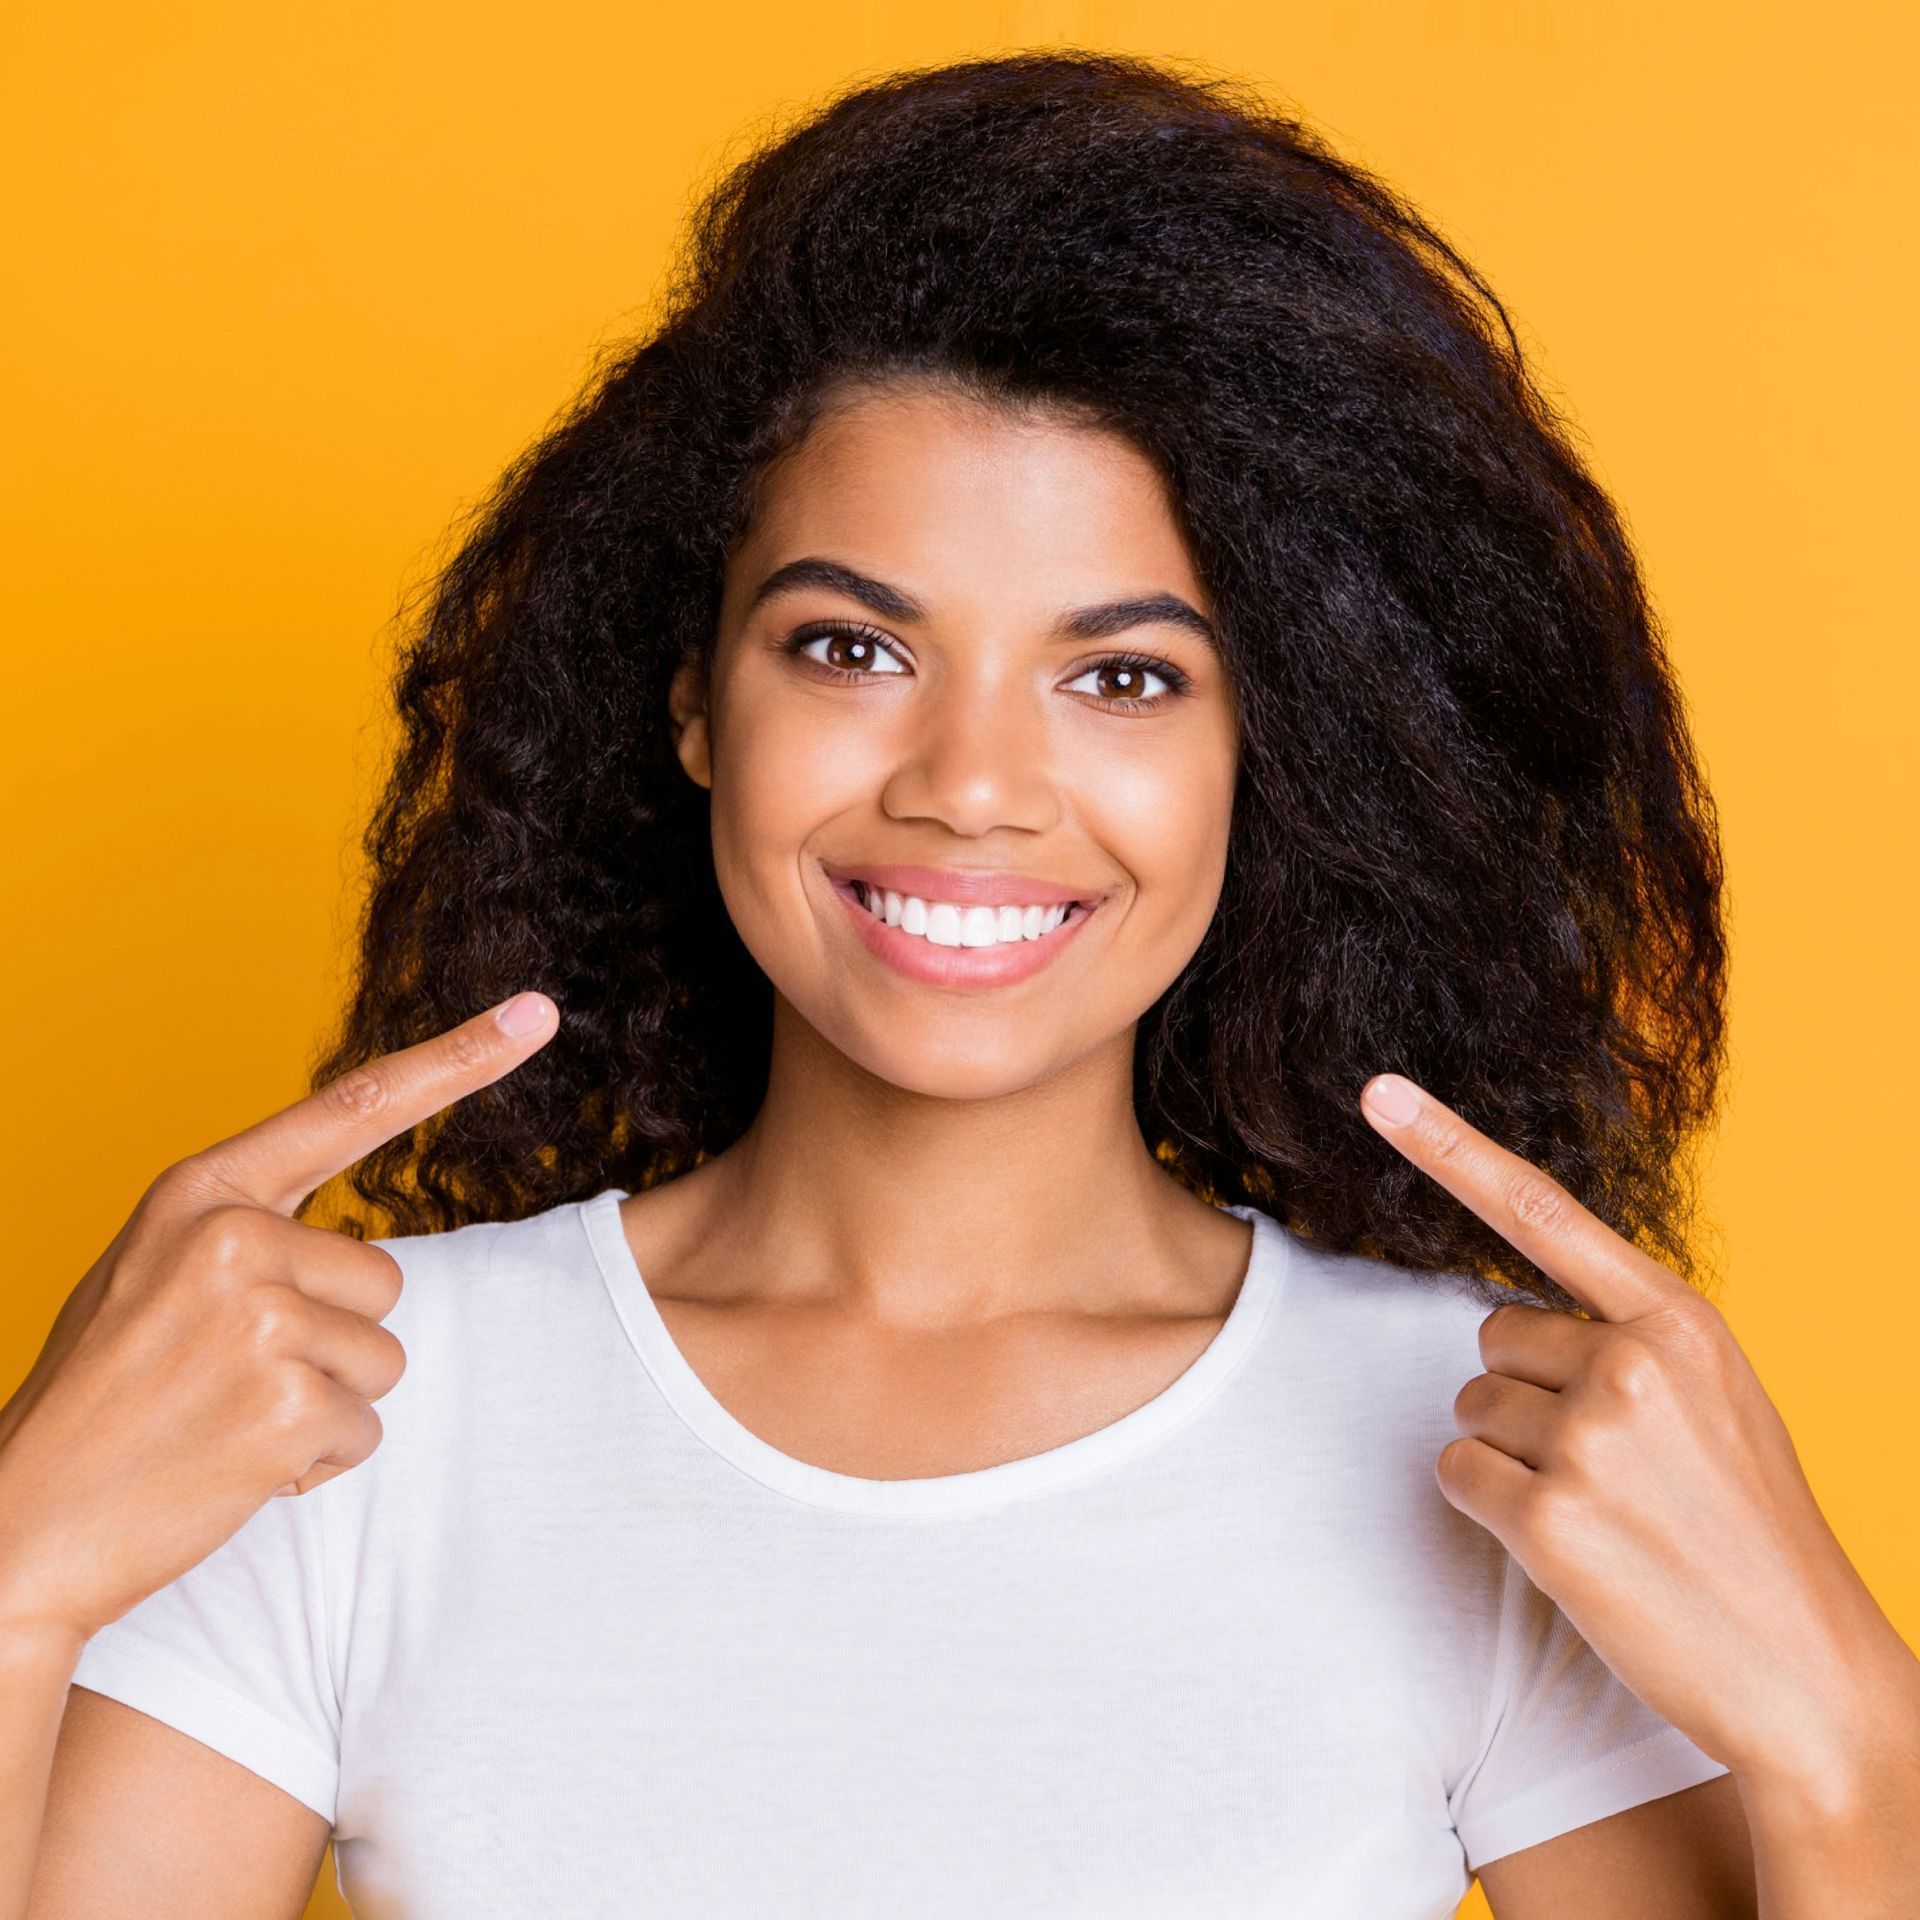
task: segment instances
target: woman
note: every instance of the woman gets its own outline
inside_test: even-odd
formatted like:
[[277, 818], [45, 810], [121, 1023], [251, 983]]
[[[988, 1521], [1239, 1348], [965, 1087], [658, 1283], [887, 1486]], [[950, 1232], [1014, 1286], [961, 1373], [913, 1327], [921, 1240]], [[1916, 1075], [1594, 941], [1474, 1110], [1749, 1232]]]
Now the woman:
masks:
[[[406, 738], [375, 824], [359, 987], [309, 1099], [167, 1170], [79, 1289], [0, 1429], [9, 1837], [26, 1841], [13, 1913], [295, 1914], [330, 1836], [356, 1914], [1445, 1915], [1478, 1870], [1500, 1918], [1904, 1912], [1920, 1890], [1915, 1664], [1825, 1528], [1778, 1420], [1689, 1263], [1684, 1148], [1713, 1107], [1725, 966], [1713, 819], [1626, 538], [1526, 376], [1498, 301], [1412, 210], [1255, 99], [1115, 57], [1048, 52], [900, 76], [854, 91], [738, 169], [707, 201], [668, 315], [512, 473], [439, 582], [398, 681]], [[345, 1170], [392, 1235], [308, 1225], [313, 1194]]]

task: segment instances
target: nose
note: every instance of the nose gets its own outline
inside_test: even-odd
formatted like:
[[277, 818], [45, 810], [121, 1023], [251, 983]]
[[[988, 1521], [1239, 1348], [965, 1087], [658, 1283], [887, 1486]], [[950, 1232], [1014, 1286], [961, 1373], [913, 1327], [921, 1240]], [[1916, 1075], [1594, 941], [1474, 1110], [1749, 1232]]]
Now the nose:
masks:
[[982, 837], [1001, 827], [1043, 832], [1059, 821], [1060, 803], [1053, 752], [1046, 723], [1045, 691], [1017, 686], [1019, 675], [990, 664], [944, 676], [920, 698], [905, 704], [899, 752], [882, 794], [882, 807], [893, 819], [934, 819], [962, 837]]

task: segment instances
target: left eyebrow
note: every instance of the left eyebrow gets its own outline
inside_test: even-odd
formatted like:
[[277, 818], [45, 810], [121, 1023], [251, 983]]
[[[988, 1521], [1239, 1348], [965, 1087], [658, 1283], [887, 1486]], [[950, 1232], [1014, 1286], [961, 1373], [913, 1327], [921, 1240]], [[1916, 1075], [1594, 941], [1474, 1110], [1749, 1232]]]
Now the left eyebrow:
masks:
[[1186, 601], [1166, 591], [1153, 595], [1084, 607], [1060, 617], [1054, 629], [1065, 638], [1105, 638], [1142, 624], [1174, 624], [1193, 632], [1212, 646], [1218, 644], [1212, 624]]
[[[906, 623], [922, 623], [927, 617], [924, 606], [904, 590], [827, 559], [811, 555], [785, 564], [763, 579], [747, 603], [749, 612], [775, 596], [812, 588], [839, 593], [856, 600], [884, 618]], [[1191, 631], [1211, 645], [1218, 645], [1213, 625], [1193, 606], [1173, 593], [1161, 593], [1088, 606], [1061, 615], [1054, 624], [1054, 632], [1062, 638], [1102, 639], [1145, 624], [1173, 624]]]

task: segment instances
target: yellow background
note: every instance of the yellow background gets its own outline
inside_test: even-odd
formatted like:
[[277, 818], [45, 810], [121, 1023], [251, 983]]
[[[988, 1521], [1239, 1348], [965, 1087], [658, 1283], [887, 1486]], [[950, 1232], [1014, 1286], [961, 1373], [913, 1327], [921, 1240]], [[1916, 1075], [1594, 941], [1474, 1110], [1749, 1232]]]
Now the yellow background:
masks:
[[[9, 1275], [0, 1297], [0, 1395], [23, 1374], [58, 1304], [160, 1165], [293, 1098], [337, 991], [359, 825], [383, 742], [384, 621], [450, 521], [578, 385], [595, 345], [642, 324], [690, 191], [776, 115], [859, 75], [998, 47], [1072, 41], [1202, 60], [1261, 81], [1432, 212], [1506, 297], [1637, 534], [1724, 815], [1734, 916], [1733, 1077], [1707, 1189], [1731, 1319], [1783, 1411], [1825, 1510], [1898, 1627], [1920, 1638], [1913, 1364], [1920, 1308], [1908, 1238], [1916, 1123], [1910, 779], [1920, 552], [1915, 536], [1915, 154], [1903, 135], [1917, 44], [1905, 7], [1300, 1], [694, 8], [602, 4], [60, 7], [34, 0], [2, 25], [8, 276], [5, 515], [7, 922], [4, 968]], [[325, 1867], [312, 1912], [340, 1913]]]

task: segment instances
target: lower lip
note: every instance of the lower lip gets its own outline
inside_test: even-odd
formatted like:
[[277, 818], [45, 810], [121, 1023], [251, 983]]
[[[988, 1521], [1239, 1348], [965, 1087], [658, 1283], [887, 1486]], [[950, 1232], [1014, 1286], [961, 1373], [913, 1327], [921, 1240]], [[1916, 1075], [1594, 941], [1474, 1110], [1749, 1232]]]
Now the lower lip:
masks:
[[862, 904], [848, 883], [829, 881], [854, 918], [858, 936], [875, 956], [905, 976], [926, 984], [953, 988], [998, 987], [1024, 980], [1043, 969], [1074, 941], [1083, 925], [1098, 911], [1099, 902], [1090, 907], [1076, 905], [1061, 924], [1041, 938], [982, 947], [941, 946], [880, 920]]

